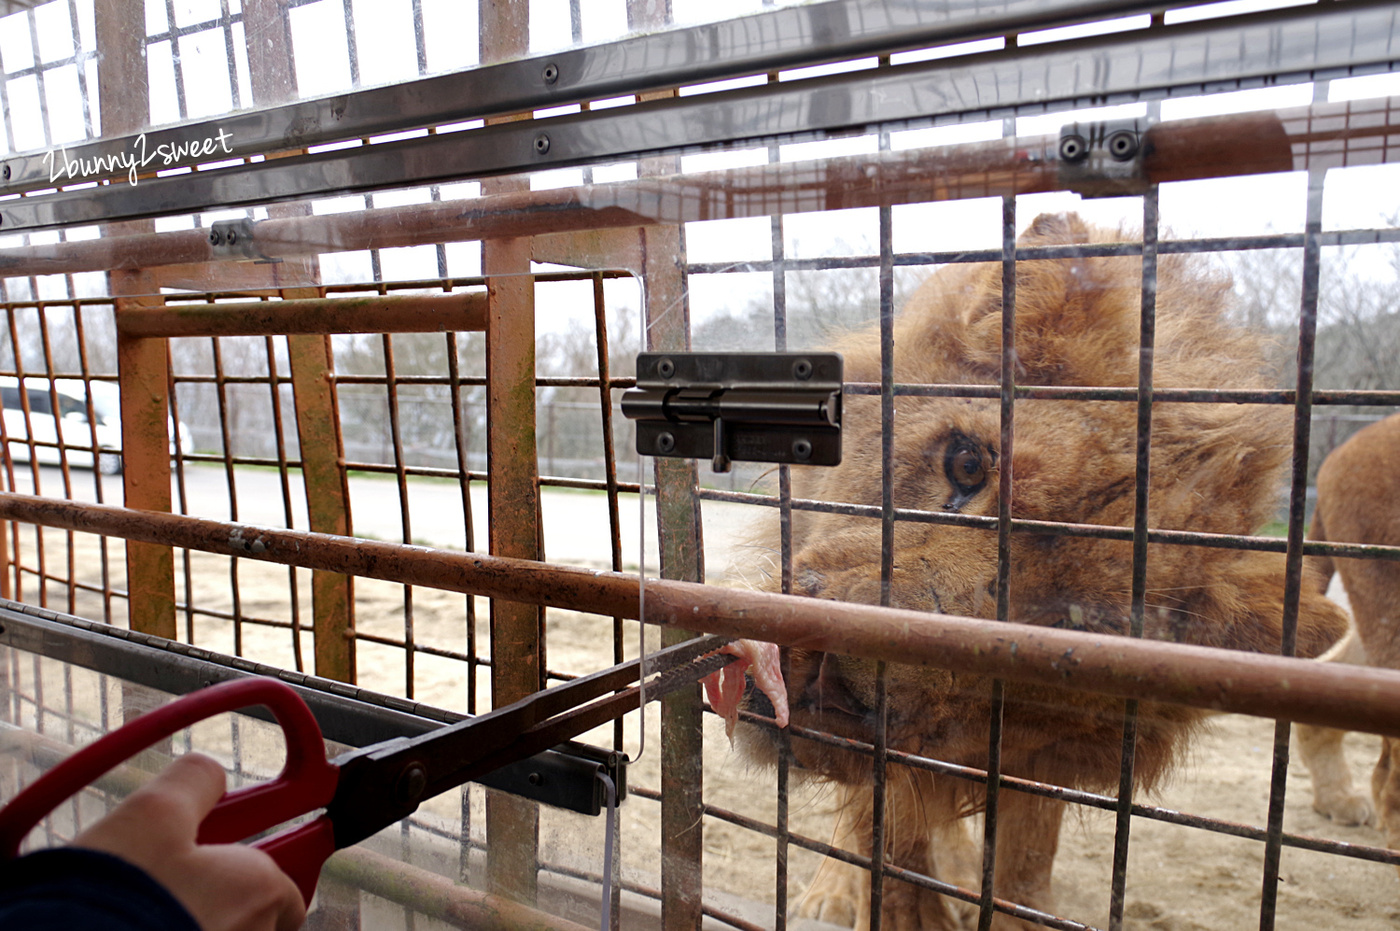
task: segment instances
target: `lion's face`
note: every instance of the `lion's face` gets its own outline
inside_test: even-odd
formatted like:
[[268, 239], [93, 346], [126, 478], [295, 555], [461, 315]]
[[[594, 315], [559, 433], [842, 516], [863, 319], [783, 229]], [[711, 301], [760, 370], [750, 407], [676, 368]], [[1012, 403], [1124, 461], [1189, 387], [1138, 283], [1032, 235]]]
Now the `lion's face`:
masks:
[[[899, 394], [895, 399], [887, 498], [895, 511], [909, 511], [886, 532], [879, 516], [795, 509], [793, 519], [793, 594], [980, 618], [997, 617], [998, 541], [995, 525], [935, 521], [920, 514], [996, 517], [1003, 471], [1011, 467], [1012, 518], [1130, 527], [1135, 509], [1137, 409], [1130, 401], [1027, 399], [1016, 402], [1011, 456], [1002, 447], [998, 401]], [[1249, 534], [1272, 516], [1289, 449], [1286, 411], [1237, 405], [1182, 403], [1154, 405], [1149, 523], [1162, 528]], [[1125, 387], [1137, 385], [1141, 265], [1131, 257], [1070, 257], [1019, 263], [1017, 284], [1016, 377], [1020, 385]], [[1149, 549], [1147, 637], [1250, 649], [1277, 649], [1283, 568], [1281, 557], [1219, 549], [1154, 546]], [[996, 384], [1001, 364], [1000, 265], [957, 267], [937, 272], [905, 306], [895, 326], [894, 380], [898, 384]], [[1019, 531], [1011, 537], [1008, 584], [1011, 621], [1115, 634], [1127, 632], [1131, 588], [1131, 543]], [[1265, 384], [1260, 344], [1224, 319], [1228, 286], [1184, 259], [1166, 259], [1158, 266], [1156, 386], [1261, 387]], [[981, 677], [893, 664], [887, 674], [890, 746], [976, 764], [985, 757], [989, 682]], [[1082, 769], [1121, 733], [1121, 705], [1089, 694], [1008, 687], [1008, 765], [1014, 770], [1051, 747]], [[879, 676], [874, 662], [793, 649], [787, 683], [794, 724], [867, 741], [873, 733]], [[857, 393], [846, 396], [842, 465], [828, 469], [793, 469], [795, 498], [879, 508], [887, 497], [879, 397]], [[799, 765], [845, 781], [868, 779], [869, 760], [800, 739], [792, 744]], [[1117, 238], [1071, 217], [1040, 217], [1021, 241], [1022, 245], [1087, 243]], [[842, 345], [848, 382], [880, 383], [878, 333], [857, 334]], [[1345, 619], [1321, 603], [1305, 608], [1299, 652], [1315, 653], [1337, 636]], [[881, 555], [893, 552], [886, 582]], [[1116, 748], [1103, 759], [1116, 773]]]

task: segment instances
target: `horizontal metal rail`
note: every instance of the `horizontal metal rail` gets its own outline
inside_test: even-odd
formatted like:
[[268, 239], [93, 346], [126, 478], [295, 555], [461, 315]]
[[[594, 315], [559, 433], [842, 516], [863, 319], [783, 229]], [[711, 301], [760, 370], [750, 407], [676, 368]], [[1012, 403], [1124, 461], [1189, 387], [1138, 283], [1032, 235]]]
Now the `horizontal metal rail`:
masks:
[[[1046, 111], [1047, 105], [1086, 106], [1273, 84], [1283, 76], [1298, 82], [1391, 70], [1400, 64], [1400, 20], [1389, 1], [1357, 0], [1348, 3], [1270, 12], [1266, 17], [1202, 22], [1007, 50], [967, 58], [918, 63], [712, 94], [660, 99], [623, 107], [534, 120], [501, 122], [479, 128], [145, 180], [138, 185], [118, 183], [0, 201], [0, 227], [9, 232], [301, 200], [310, 197], [496, 176], [656, 154], [690, 152], [734, 143], [825, 139], [831, 134]], [[1227, 172], [1235, 154], [1199, 144], [1180, 153]], [[1166, 141], [1156, 146], [1170, 170], [1153, 180], [1180, 180], [1170, 172], [1173, 151]], [[1335, 142], [1317, 156], [1345, 157], [1346, 145]]]
[[[977, 0], [955, 3], [838, 0], [791, 7], [714, 23], [654, 32], [598, 46], [566, 50], [383, 87], [366, 89], [102, 139], [70, 147], [55, 156], [36, 151], [8, 157], [0, 193], [17, 193], [61, 184], [54, 171], [70, 163], [89, 163], [97, 169], [83, 175], [84, 182], [127, 178], [131, 159], [155, 154], [160, 143], [172, 147], [158, 156], [162, 169], [233, 157], [250, 156], [573, 103], [902, 50], [922, 48], [1068, 24], [1157, 11], [1162, 3], [1138, 0]], [[180, 155], [175, 145], [213, 139], [210, 151]], [[153, 173], [148, 164], [138, 175]]]
[[[650, 623], [862, 657], [952, 669], [1033, 684], [1273, 718], [1400, 737], [1400, 672], [962, 617], [714, 587], [668, 580], [646, 581], [645, 620]], [[641, 610], [641, 586], [637, 576], [551, 565], [533, 561], [225, 522], [7, 493], [0, 495], [0, 518], [71, 530], [502, 599], [635, 619]]]
[[[368, 249], [761, 216], [1063, 190], [1055, 158], [1058, 136], [1039, 135], [984, 142], [706, 172], [316, 216], [268, 219], [252, 225], [256, 252], [272, 260]], [[1400, 157], [1400, 150], [1386, 144], [1400, 129], [1400, 103], [1393, 97], [1161, 123], [1149, 130], [1156, 155], [1147, 167], [1150, 181], [1189, 180], [1271, 172], [1386, 163]], [[0, 249], [0, 277], [46, 275], [210, 262], [219, 259], [205, 229], [191, 229]], [[1221, 248], [1284, 248], [1302, 246], [1301, 235], [1219, 241]], [[1379, 234], [1368, 230], [1353, 237], [1329, 233], [1337, 245], [1374, 241]], [[1163, 252], [1198, 247], [1164, 242]]]
[[133, 337], [249, 336], [304, 334], [395, 333], [422, 333], [456, 331], [484, 331], [486, 324], [486, 295], [483, 290], [456, 294], [411, 296], [366, 295], [338, 298], [315, 298], [267, 301], [204, 303], [171, 303], [159, 308], [128, 308], [117, 314], [115, 323], [120, 334]]
[[[1147, 542], [1154, 544], [1197, 546], [1227, 549], [1243, 549], [1280, 553], [1288, 551], [1286, 538], [1149, 528]], [[1012, 531], [1065, 536], [1073, 536], [1129, 542], [1133, 539], [1132, 527], [1012, 518]], [[1379, 544], [1338, 543], [1322, 541], [1304, 541], [1303, 555], [1400, 560], [1400, 546]], [[894, 520], [997, 530], [997, 517], [940, 511], [897, 508], [893, 512]], [[884, 516], [880, 506], [835, 502], [816, 499], [792, 498], [792, 510], [819, 513], [831, 513], [879, 520]], [[766, 495], [701, 488], [696, 494], [703, 499], [767, 507], [779, 507], [779, 499]], [[636, 485], [630, 485], [626, 490], [635, 491]]]

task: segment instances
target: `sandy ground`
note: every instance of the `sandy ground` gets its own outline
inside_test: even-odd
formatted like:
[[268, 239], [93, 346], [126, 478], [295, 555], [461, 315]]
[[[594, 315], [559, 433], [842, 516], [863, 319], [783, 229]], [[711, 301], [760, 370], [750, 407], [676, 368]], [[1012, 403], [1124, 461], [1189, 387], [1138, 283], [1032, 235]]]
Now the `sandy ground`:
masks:
[[[1262, 869], [1262, 843], [1139, 819], [1133, 822], [1125, 928], [1177, 931], [1257, 927]], [[1195, 745], [1186, 764], [1151, 803], [1251, 825], [1265, 824], [1270, 772], [1273, 722], [1223, 715]], [[1304, 931], [1342, 926], [1359, 931], [1400, 927], [1400, 883], [1394, 867], [1285, 848], [1276, 927]], [[771, 923], [775, 884], [773, 839], [711, 818], [705, 826], [705, 885], [720, 900], [753, 903], [747, 913], [762, 924]], [[1056, 868], [1061, 915], [1106, 928], [1113, 822], [1110, 814], [1089, 811], [1069, 818]], [[705, 795], [708, 803], [770, 823], [776, 811], [773, 774], [750, 766], [727, 742], [717, 719], [708, 718], [705, 741]], [[612, 620], [552, 610], [548, 627], [550, 669], [581, 674], [610, 664]], [[414, 633], [419, 642], [461, 651], [465, 643], [465, 597], [416, 588], [411, 594]], [[658, 805], [635, 797], [622, 808], [624, 872], [631, 881], [657, 884]], [[602, 820], [549, 814], [544, 817], [542, 848], [546, 855], [597, 871], [602, 839]], [[1295, 756], [1289, 775], [1286, 828], [1294, 832], [1368, 845], [1381, 842], [1374, 827], [1338, 827], [1310, 810], [1310, 780]], [[241, 610], [260, 617], [285, 617], [291, 584], [287, 568], [243, 561], [236, 568]], [[406, 596], [402, 585], [357, 582], [358, 622], [363, 631], [387, 637], [403, 636]], [[413, 679], [416, 698], [440, 706], [465, 709], [467, 684], [459, 662], [419, 655]], [[796, 786], [791, 794], [792, 830], [824, 841], [829, 838], [831, 792], [821, 786]], [[361, 685], [402, 694], [407, 684], [401, 649], [361, 643]], [[228, 559], [195, 554], [192, 595], [206, 607], [229, 609], [232, 570]], [[242, 651], [262, 661], [292, 665], [291, 633], [244, 625]], [[656, 787], [659, 755], [653, 713], [648, 713], [647, 747], [631, 770], [632, 785]], [[1347, 741], [1355, 780], [1364, 787], [1378, 751], [1379, 738], [1353, 734]], [[232, 651], [234, 638], [228, 624], [202, 619], [195, 624], [195, 641], [213, 650]], [[795, 902], [817, 866], [817, 856], [795, 848], [791, 854], [789, 893]], [[422, 812], [449, 825], [458, 818], [458, 801], [446, 796]], [[89, 538], [80, 537], [79, 574], [93, 577], [96, 563]], [[79, 595], [77, 614], [101, 616], [96, 596]], [[478, 604], [480, 650], [487, 651], [486, 604]], [[637, 756], [636, 715], [628, 725], [627, 750]], [[473, 833], [480, 833], [480, 792], [473, 793]], [[297, 578], [303, 612], [310, 603], [305, 578]], [[609, 731], [588, 735], [589, 742], [604, 746], [612, 739]], [[58, 559], [60, 534], [49, 543], [49, 559]], [[65, 610], [64, 599], [53, 593], [49, 606]], [[629, 623], [629, 653], [634, 650], [636, 625]], [[120, 546], [112, 552], [119, 573]], [[486, 699], [483, 675], [478, 698]]]

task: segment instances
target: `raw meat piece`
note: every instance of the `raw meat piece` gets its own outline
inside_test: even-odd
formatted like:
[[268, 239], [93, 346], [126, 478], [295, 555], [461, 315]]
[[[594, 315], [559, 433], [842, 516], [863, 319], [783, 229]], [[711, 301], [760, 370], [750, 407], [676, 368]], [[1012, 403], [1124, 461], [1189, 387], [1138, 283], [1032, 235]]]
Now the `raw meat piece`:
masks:
[[701, 680], [711, 705], [725, 721], [726, 735], [732, 740], [745, 687], [746, 669], [757, 686], [769, 699], [773, 707], [775, 720], [781, 728], [787, 726], [789, 718], [786, 690], [781, 672], [779, 647], [775, 644], [751, 640], [737, 640], [721, 648], [720, 652], [740, 657], [737, 661]]

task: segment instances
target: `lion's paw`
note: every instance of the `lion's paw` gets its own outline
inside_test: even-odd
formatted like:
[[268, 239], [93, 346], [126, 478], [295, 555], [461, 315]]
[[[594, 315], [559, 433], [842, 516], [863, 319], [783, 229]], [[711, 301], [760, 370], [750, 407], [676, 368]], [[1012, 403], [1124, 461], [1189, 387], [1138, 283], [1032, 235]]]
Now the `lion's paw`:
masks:
[[1362, 795], [1354, 793], [1324, 793], [1314, 799], [1314, 810], [1340, 825], [1352, 826], [1375, 823], [1375, 811], [1370, 800]]
[[869, 926], [869, 890], [867, 873], [838, 860], [826, 859], [821, 865], [799, 904], [798, 914], [802, 917], [845, 927]]

